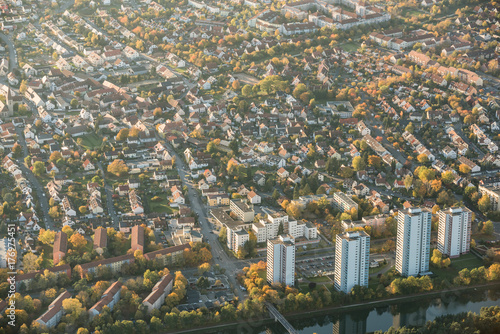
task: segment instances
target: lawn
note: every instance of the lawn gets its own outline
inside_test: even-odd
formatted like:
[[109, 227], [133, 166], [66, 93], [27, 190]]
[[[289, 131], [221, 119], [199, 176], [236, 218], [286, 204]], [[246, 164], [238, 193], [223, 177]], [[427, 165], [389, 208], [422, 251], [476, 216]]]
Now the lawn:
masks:
[[360, 49], [360, 45], [359, 43], [351, 42], [347, 42], [349, 43], [344, 43], [339, 45], [339, 47], [348, 52], [353, 52], [358, 50], [359, 47]]
[[412, 9], [408, 9], [406, 10], [405, 8], [404, 12], [404, 16], [407, 17], [418, 16], [423, 14], [423, 13], [417, 10]]
[[482, 260], [481, 260], [474, 255], [469, 253], [469, 254], [462, 255], [460, 258], [454, 259], [451, 262], [451, 266], [455, 268], [455, 269], [459, 271], [465, 268], [469, 268], [470, 269], [479, 267], [483, 265], [483, 264]]
[[465, 268], [471, 269], [479, 267], [483, 265], [483, 262], [478, 258], [472, 254], [467, 254], [457, 258], [451, 260], [451, 264], [449, 268], [439, 268], [431, 267], [430, 270], [438, 277], [442, 279], [447, 280], [451, 282], [458, 274], [458, 272]]
[[382, 264], [378, 267], [374, 268], [369, 268], [369, 274], [372, 275], [378, 273], [384, 269], [388, 264]]
[[319, 283], [331, 282], [330, 278], [327, 276], [319, 276], [317, 277], [313, 277], [307, 278], [308, 280], [312, 282]]
[[79, 137], [82, 139], [82, 143], [81, 145], [89, 149], [93, 149], [97, 147], [101, 146], [102, 142], [102, 138], [101, 138], [94, 133], [92, 133]]
[[299, 291], [300, 292], [305, 294], [311, 291], [309, 288], [309, 284], [307, 283], [299, 283], [298, 287]]
[[152, 213], [162, 213], [171, 214], [175, 211], [174, 210], [171, 206], [170, 208], [170, 203], [167, 199], [163, 199], [160, 201], [156, 201], [154, 202], [150, 200], [148, 201], [149, 207], [149, 212]]

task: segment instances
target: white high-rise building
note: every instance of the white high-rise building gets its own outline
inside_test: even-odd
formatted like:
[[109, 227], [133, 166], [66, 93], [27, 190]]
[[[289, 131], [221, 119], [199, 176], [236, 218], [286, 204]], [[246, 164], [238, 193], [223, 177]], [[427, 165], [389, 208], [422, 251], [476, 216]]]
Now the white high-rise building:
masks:
[[438, 249], [443, 255], [447, 255], [451, 258], [460, 256], [462, 254], [468, 253], [470, 249], [471, 231], [471, 222], [472, 212], [466, 207], [454, 207], [439, 211], [438, 244]]
[[267, 279], [268, 283], [281, 283], [289, 286], [293, 286], [295, 282], [295, 241], [293, 237], [289, 235], [281, 235], [273, 239], [269, 239], [267, 242]]
[[405, 210], [400, 210], [398, 214], [397, 236], [396, 255], [396, 270], [403, 276], [415, 276], [428, 273], [429, 269], [431, 228], [431, 221], [432, 215], [430, 210], [413, 207]]
[[346, 232], [341, 234], [337, 234], [336, 238], [335, 261], [335, 270], [334, 283], [336, 289], [345, 293], [349, 293], [355, 285], [368, 286], [369, 266], [370, 237], [365, 231], [355, 231], [353, 232]]

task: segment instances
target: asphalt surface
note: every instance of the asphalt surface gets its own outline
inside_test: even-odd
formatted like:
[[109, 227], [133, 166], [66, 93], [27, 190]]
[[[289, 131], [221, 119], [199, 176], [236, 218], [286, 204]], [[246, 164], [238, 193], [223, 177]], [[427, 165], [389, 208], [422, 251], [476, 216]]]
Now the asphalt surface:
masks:
[[55, 230], [55, 223], [51, 217], [48, 214], [50, 207], [48, 198], [45, 194], [44, 189], [38, 179], [33, 173], [24, 163], [24, 157], [28, 156], [28, 150], [24, 135], [20, 129], [16, 127], [16, 131], [18, 132], [18, 141], [21, 145], [23, 149], [23, 157], [16, 160], [19, 166], [23, 173], [23, 175], [29, 182], [34, 192], [36, 192], [41, 209], [39, 213], [41, 220], [45, 222], [45, 228], [51, 230]]
[[172, 157], [175, 156], [175, 163], [182, 183], [188, 187], [188, 194], [183, 194], [190, 199], [190, 207], [197, 215], [203, 236], [207, 239], [211, 247], [214, 263], [219, 265], [221, 268], [225, 268], [228, 279], [233, 288], [235, 294], [242, 300], [246, 297], [244, 294], [239, 288], [239, 284], [235, 278], [237, 273], [241, 270], [237, 260], [229, 257], [220, 244], [216, 234], [211, 233], [211, 225], [208, 220], [206, 210], [198, 193], [193, 187], [191, 181], [190, 183], [186, 176], [189, 169], [184, 162], [182, 157], [177, 154], [169, 144], [165, 144]]
[[7, 46], [9, 51], [9, 70], [11, 71], [16, 68], [18, 67], [17, 56], [17, 52], [16, 52], [14, 44], [10, 36], [0, 32], [0, 39], [4, 41], [4, 43], [8, 45]]
[[115, 229], [118, 230], [119, 228], [119, 219], [114, 209], [114, 205], [112, 197], [113, 195], [113, 190], [111, 186], [106, 182], [105, 173], [102, 163], [102, 162], [98, 161], [97, 165], [102, 175], [103, 180], [104, 182], [104, 186], [106, 194], [106, 198], [107, 206], [108, 213], [112, 220], [112, 224]]

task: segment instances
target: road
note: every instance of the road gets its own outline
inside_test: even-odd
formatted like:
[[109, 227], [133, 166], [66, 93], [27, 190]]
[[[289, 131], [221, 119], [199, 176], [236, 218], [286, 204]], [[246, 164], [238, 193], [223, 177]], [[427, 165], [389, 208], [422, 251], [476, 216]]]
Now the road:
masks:
[[483, 151], [478, 148], [475, 144], [470, 141], [468, 137], [464, 134], [461, 127], [462, 125], [457, 123], [457, 124], [454, 125], [454, 128], [457, 134], [468, 144], [469, 148], [471, 148], [478, 154], [478, 158], [479, 160], [483, 158], [485, 154]]
[[98, 161], [97, 165], [102, 175], [105, 190], [106, 194], [106, 198], [108, 213], [112, 220], [112, 224], [115, 229], [119, 231], [119, 219], [115, 212], [114, 207], [112, 196], [113, 194], [113, 190], [109, 184], [107, 184], [105, 177], [105, 172], [101, 161]]
[[[32, 172], [24, 163], [24, 157], [17, 160], [19, 166], [22, 171], [23, 175], [29, 181], [31, 186], [37, 195], [41, 210], [38, 212], [41, 219], [45, 224], [45, 228], [51, 230], [55, 230], [55, 223], [51, 217], [48, 214], [50, 208], [48, 198], [46, 197], [44, 189], [39, 181]], [[16, 131], [18, 134], [18, 141], [21, 145], [23, 149], [23, 157], [29, 156], [28, 155], [28, 150], [24, 135], [21, 129], [16, 127]]]
[[62, 13], [74, 5], [75, 0], [67, 0], [69, 1], [64, 1], [60, 6], [60, 7], [55, 10], [55, 14], [60, 14]]
[[191, 208], [197, 215], [203, 236], [207, 239], [211, 247], [214, 262], [222, 268], [226, 268], [226, 273], [235, 293], [238, 296], [239, 300], [245, 300], [245, 295], [239, 288], [239, 284], [236, 279], [236, 274], [240, 271], [241, 263], [238, 266], [238, 261], [229, 257], [220, 244], [218, 240], [218, 236], [212, 232], [203, 203], [197, 191], [193, 188], [192, 183], [188, 181], [186, 177], [188, 169], [187, 165], [184, 163], [183, 158], [178, 155], [167, 142], [166, 146], [171, 156], [175, 157], [175, 163], [182, 183], [187, 186], [188, 190], [187, 196], [190, 200], [191, 204]]
[[383, 138], [382, 142], [381, 143], [385, 148], [386, 150], [390, 152], [395, 159], [401, 163], [401, 165], [404, 165], [407, 159], [402, 155], [400, 151], [395, 149], [391, 143], [387, 140], [387, 136], [384, 134], [382, 132], [378, 127], [373, 126], [371, 122], [367, 120], [367, 122], [370, 127], [371, 131], [371, 135], [375, 138], [379, 136]]
[[9, 70], [11, 71], [16, 68], [18, 67], [17, 57], [17, 53], [15, 49], [14, 43], [12, 41], [11, 37], [0, 32], [0, 39], [4, 41], [4, 42], [7, 46], [9, 51]]

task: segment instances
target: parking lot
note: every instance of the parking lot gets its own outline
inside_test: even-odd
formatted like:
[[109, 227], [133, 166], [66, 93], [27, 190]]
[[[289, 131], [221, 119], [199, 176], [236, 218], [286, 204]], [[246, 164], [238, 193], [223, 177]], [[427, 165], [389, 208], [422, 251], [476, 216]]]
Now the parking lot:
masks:
[[300, 260], [296, 260], [296, 270], [304, 277], [313, 277], [318, 276], [329, 275], [333, 273], [335, 268], [335, 257], [332, 253], [332, 255], [327, 255], [322, 257], [318, 257]]

